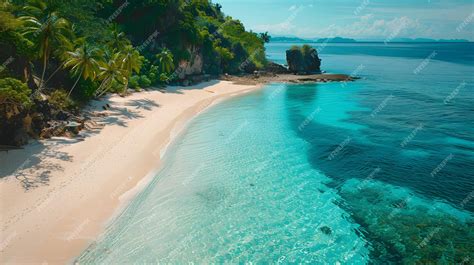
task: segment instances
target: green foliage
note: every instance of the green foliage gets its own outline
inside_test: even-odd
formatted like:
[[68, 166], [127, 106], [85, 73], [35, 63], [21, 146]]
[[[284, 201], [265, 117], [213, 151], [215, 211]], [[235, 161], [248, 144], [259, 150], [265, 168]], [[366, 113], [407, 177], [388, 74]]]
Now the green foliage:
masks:
[[271, 39], [271, 36], [267, 33], [269, 32], [264, 32], [266, 33], [262, 33], [261, 32], [260, 37], [264, 43], [269, 43]]
[[[160, 70], [161, 67], [159, 65], [151, 64], [149, 60], [145, 59], [139, 75], [136, 76], [132, 76], [132, 78], [136, 78], [136, 81], [139, 82], [140, 78], [140, 76], [146, 76], [151, 83], [151, 85], [155, 85], [166, 84], [169, 80], [168, 76], [173, 74], [171, 73], [167, 73]], [[129, 86], [132, 88], [136, 88], [130, 84]], [[159, 60], [155, 63], [159, 64]], [[174, 70], [174, 65], [172, 69]], [[131, 79], [130, 82], [132, 82]]]
[[[19, 55], [27, 55], [31, 56], [33, 51], [34, 44], [27, 39], [21, 34], [17, 31], [23, 27], [23, 21], [17, 18], [12, 12], [14, 12], [14, 6], [9, 2], [4, 0], [0, 0], [0, 51], [0, 55], [6, 55], [8, 54], [3, 54], [1, 50], [7, 49], [4, 45], [13, 46]], [[7, 56], [12, 56], [10, 54]]]
[[309, 55], [312, 49], [313, 49], [310, 45], [304, 44], [306, 45], [303, 45], [301, 49], [303, 56]]
[[35, 54], [34, 43], [29, 40], [19, 33], [14, 31], [7, 31], [3, 32], [0, 32], [0, 46], [9, 45], [13, 46], [15, 49], [17, 54], [21, 56], [25, 56], [31, 58], [35, 56]]
[[152, 65], [149, 70], [147, 74], [148, 77], [153, 84], [158, 82], [159, 81], [159, 77], [160, 73], [158, 66], [154, 65]]
[[85, 102], [95, 97], [95, 95], [99, 87], [99, 83], [97, 81], [85, 80], [81, 79], [79, 82], [78, 87], [82, 88], [74, 91], [75, 99], [81, 101]]
[[82, 77], [85, 80], [94, 80], [98, 74], [100, 57], [99, 56], [100, 50], [97, 48], [90, 45], [84, 41], [80, 41], [83, 43], [73, 52], [67, 52], [67, 58], [63, 65], [66, 67], [70, 67], [73, 75], [77, 76], [77, 80], [72, 87], [68, 95], [70, 95]]
[[48, 63], [53, 49], [59, 48], [65, 45], [72, 36], [72, 29], [69, 21], [61, 17], [59, 13], [55, 9], [55, 5], [49, 5], [45, 2], [41, 0], [31, 0], [23, 9], [26, 15], [21, 17], [20, 18], [24, 24], [23, 33], [26, 36], [38, 46], [38, 54], [43, 62], [43, 70], [39, 86], [41, 88], [43, 84]]
[[141, 77], [140, 75], [139, 83], [140, 87], [146, 88], [151, 86], [152, 82], [151, 81], [146, 75], [142, 75]]
[[[69, 75], [70, 79], [60, 82], [71, 86], [71, 93], [77, 85], [79, 91], [74, 96], [89, 98], [92, 91], [101, 94], [117, 89], [111, 87], [123, 85], [123, 89], [136, 87], [138, 80], [150, 81], [151, 85], [169, 83], [170, 79], [177, 77], [173, 73], [182, 61], [191, 61], [199, 54], [203, 61], [203, 73], [219, 74], [224, 72], [235, 73], [263, 67], [266, 63], [264, 45], [269, 39], [268, 33], [259, 34], [246, 31], [242, 23], [224, 15], [219, 4], [214, 4], [208, 0], [152, 0], [123, 2], [112, 0], [12, 0], [11, 3], [0, 9], [0, 47], [3, 42], [13, 43], [18, 52], [26, 56], [36, 66], [42, 64], [41, 80], [54, 69], [48, 69], [49, 62], [53, 59], [55, 66], [62, 65], [61, 71], [70, 71]], [[33, 74], [39, 75], [37, 69], [32, 68]], [[48, 80], [57, 72], [55, 70]]]
[[127, 39], [125, 33], [121, 31], [118, 25], [116, 24], [112, 24], [109, 28], [108, 33], [105, 38], [106, 39], [106, 43], [107, 45], [112, 51], [117, 52], [125, 48], [126, 47], [131, 45], [131, 41]]
[[156, 55], [157, 62], [160, 67], [160, 71], [163, 73], [172, 73], [170, 72], [174, 71], [174, 59], [173, 55], [169, 49], [165, 48], [163, 48], [161, 52], [157, 54]]
[[101, 84], [96, 92], [96, 96], [100, 96], [106, 93], [111, 89], [117, 92], [117, 84], [121, 83], [122, 84], [126, 84], [127, 73], [123, 67], [123, 62], [121, 59], [121, 54], [117, 53], [110, 56], [110, 58], [106, 58], [107, 61], [100, 62], [99, 72], [98, 79], [101, 80]]
[[135, 89], [139, 88], [140, 86], [139, 82], [140, 80], [140, 76], [135, 75], [131, 77], [129, 81], [129, 87]]
[[17, 138], [19, 132], [21, 132], [25, 126], [25, 118], [29, 112], [32, 105], [30, 97], [31, 90], [27, 86], [27, 85], [19, 80], [11, 78], [0, 79], [0, 143], [10, 145], [20, 145], [28, 143], [25, 139]]
[[[50, 103], [61, 109], [73, 108], [72, 97], [78, 102], [101, 96], [109, 92], [124, 92], [128, 87], [136, 89], [156, 85], [163, 85], [181, 78], [179, 65], [194, 65], [195, 59], [199, 58], [204, 63], [200, 73], [217, 75], [224, 73], [252, 72], [266, 64], [264, 43], [270, 39], [267, 33], [259, 34], [246, 31], [242, 23], [223, 14], [221, 6], [208, 0], [132, 0], [126, 1], [110, 0], [0, 0], [0, 58], [14, 58], [14, 63], [6, 70], [0, 72], [0, 114], [10, 116], [19, 114], [26, 115], [32, 109], [31, 90], [48, 91]], [[23, 122], [19, 118], [18, 123], [12, 124], [12, 132]], [[25, 83], [9, 77], [20, 77]], [[57, 87], [68, 88], [65, 92]]]
[[214, 49], [215, 49], [217, 55], [220, 60], [221, 66], [224, 70], [225, 71], [229, 70], [232, 59], [234, 58], [234, 54], [228, 49], [223, 47], [218, 46], [220, 45], [215, 45]]
[[[160, 54], [164, 46], [169, 48], [170, 54], [158, 55], [162, 57], [171, 55], [173, 59], [167, 58], [168, 62], [173, 61], [173, 68], [183, 60], [188, 61], [193, 59], [196, 54], [190, 54], [190, 50], [198, 51], [202, 56], [204, 63], [203, 72], [217, 74], [224, 72], [237, 72], [241, 71], [240, 65], [249, 59], [256, 67], [262, 67], [266, 64], [264, 44], [270, 38], [267, 33], [259, 34], [247, 32], [241, 22], [225, 16], [221, 10], [221, 6], [206, 0], [178, 0], [174, 1], [164, 0], [149, 0], [147, 1], [131, 1], [121, 12], [116, 20], [127, 35], [131, 37], [135, 45], [145, 47], [143, 52], [149, 60], [154, 61], [155, 54]], [[100, 14], [109, 15], [116, 11], [119, 5], [105, 5]], [[161, 73], [170, 73], [170, 63], [164, 64], [157, 62]], [[238, 55], [234, 54], [234, 48], [238, 45], [242, 46], [244, 53]], [[160, 32], [157, 36], [153, 37], [155, 32]], [[151, 37], [153, 43], [148, 43]]]
[[123, 76], [124, 84], [123, 91], [126, 91], [128, 84], [130, 78], [133, 73], [139, 73], [143, 63], [144, 59], [144, 57], [140, 55], [141, 54], [130, 45], [126, 45], [123, 49], [119, 50], [119, 59], [121, 63], [121, 66], [120, 66], [123, 70], [124, 78]]
[[64, 63], [65, 68], [70, 68], [72, 75], [79, 76], [86, 80], [88, 79], [93, 80], [96, 78], [99, 66], [100, 56], [100, 51], [98, 48], [91, 45], [85, 42], [84, 42], [77, 48], [71, 52], [67, 52], [67, 58]]
[[294, 46], [291, 46], [290, 50], [296, 51], [295, 50], [301, 51], [300, 50], [302, 49], [298, 46], [296, 45], [292, 45]]
[[73, 101], [69, 98], [68, 93], [67, 93], [63, 90], [55, 90], [49, 95], [48, 99], [48, 103], [52, 105], [54, 109], [64, 110], [68, 110], [72, 109], [75, 105]]
[[27, 85], [19, 80], [12, 78], [5, 78], [0, 80], [0, 105], [7, 106], [13, 106], [17, 108], [27, 108], [31, 107], [32, 102], [30, 98], [31, 90], [27, 86]]
[[265, 53], [264, 42], [258, 34], [246, 31], [243, 25], [240, 21], [227, 18], [225, 22], [220, 25], [220, 30], [217, 31], [223, 35], [223, 39], [220, 45], [226, 46], [226, 43], [230, 43], [229, 47], [235, 46], [238, 42], [244, 49], [246, 53], [245, 59], [240, 56], [236, 57], [237, 63], [240, 65], [246, 61], [250, 61], [258, 68], [262, 68], [266, 63]]
[[310, 45], [306, 44], [304, 44], [304, 45], [300, 47], [301, 46], [293, 45], [290, 49], [290, 50], [295, 51], [300, 51], [303, 56], [309, 55], [312, 49], [313, 49]]
[[164, 84], [168, 84], [169, 82], [173, 81], [170, 76], [164, 73], [162, 73], [159, 78], [159, 81]]
[[144, 57], [142, 57], [138, 51], [134, 49], [132, 45], [127, 45], [118, 51], [119, 56], [120, 56], [119, 60], [120, 60], [122, 65], [121, 66], [124, 70], [127, 76], [129, 76], [133, 73], [139, 73], [143, 63]]
[[124, 91], [124, 86], [125, 82], [123, 79], [123, 81], [119, 79], [113, 79], [108, 87], [107, 92], [116, 93], [123, 93]]
[[10, 12], [9, 13], [9, 9], [11, 9], [11, 5], [7, 2], [3, 3], [3, 1], [4, 0], [0, 1], [0, 32], [12, 31], [22, 26], [22, 21], [18, 19]]

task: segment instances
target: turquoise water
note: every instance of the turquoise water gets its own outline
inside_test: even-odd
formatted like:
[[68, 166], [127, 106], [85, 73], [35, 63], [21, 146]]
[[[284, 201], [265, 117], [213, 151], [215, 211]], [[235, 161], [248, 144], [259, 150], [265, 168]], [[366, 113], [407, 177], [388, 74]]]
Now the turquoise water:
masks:
[[[436, 263], [447, 264], [471, 262], [474, 249], [473, 209], [474, 169], [474, 126], [473, 62], [459, 53], [471, 51], [472, 47], [425, 46], [413, 48], [421, 54], [411, 53], [402, 57], [403, 48], [382, 45], [375, 47], [352, 47], [353, 54], [340, 45], [322, 48], [323, 68], [329, 72], [356, 73], [363, 79], [352, 83], [329, 83], [310, 85], [271, 84], [261, 90], [229, 100], [213, 107], [192, 121], [185, 132], [169, 150], [162, 170], [109, 227], [104, 235], [77, 259], [81, 263], [220, 263], [294, 263], [339, 264]], [[278, 61], [285, 46], [272, 44], [267, 48], [271, 59]], [[419, 71], [414, 72], [433, 50], [439, 53]], [[456, 63], [445, 59], [444, 49], [463, 59]]]

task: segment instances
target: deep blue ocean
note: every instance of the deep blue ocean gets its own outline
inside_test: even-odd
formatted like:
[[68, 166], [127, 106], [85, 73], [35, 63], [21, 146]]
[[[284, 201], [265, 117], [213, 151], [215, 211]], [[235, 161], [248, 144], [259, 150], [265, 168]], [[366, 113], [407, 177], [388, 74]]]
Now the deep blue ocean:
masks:
[[[310, 84], [270, 84], [260, 90], [228, 100], [212, 107], [191, 122], [185, 131], [168, 151], [163, 168], [152, 181], [108, 228], [105, 234], [77, 259], [82, 263], [136, 263], [155, 262], [177, 264], [237, 263], [388, 264], [438, 264], [473, 263], [474, 253], [474, 43], [360, 43], [356, 44], [315, 44], [322, 59], [322, 71], [351, 74], [362, 78], [354, 82]], [[272, 43], [266, 46], [269, 59], [281, 63], [285, 63], [285, 50], [294, 44]]]

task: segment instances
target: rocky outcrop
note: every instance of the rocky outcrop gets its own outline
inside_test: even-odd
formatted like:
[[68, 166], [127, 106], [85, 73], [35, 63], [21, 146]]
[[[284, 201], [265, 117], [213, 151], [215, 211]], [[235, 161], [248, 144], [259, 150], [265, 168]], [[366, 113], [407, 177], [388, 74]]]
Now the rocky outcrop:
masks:
[[0, 146], [14, 146], [19, 147], [28, 144], [29, 138], [40, 139], [44, 139], [59, 136], [67, 136], [72, 137], [78, 134], [84, 127], [85, 118], [57, 108], [46, 100], [34, 99], [35, 108], [30, 110], [14, 108], [7, 109], [6, 104], [0, 105]]
[[177, 74], [177, 78], [180, 80], [184, 80], [187, 76], [196, 75], [202, 74], [203, 70], [203, 62], [202, 55], [198, 48], [192, 47], [187, 50], [191, 56], [192, 57], [188, 60], [184, 60], [180, 61], [178, 67], [175, 72]]
[[289, 71], [295, 74], [314, 74], [321, 73], [320, 67], [321, 65], [321, 60], [318, 56], [317, 50], [308, 46], [303, 46], [302, 48], [296, 47], [291, 48], [291, 49], [286, 51], [286, 55], [287, 61], [289, 67]]
[[29, 137], [26, 130], [23, 125], [26, 115], [22, 114], [13, 116], [8, 119], [4, 117], [0, 117], [2, 119], [0, 129], [0, 145], [19, 146], [24, 145], [28, 143], [28, 139]]
[[210, 81], [212, 78], [212, 76], [207, 74], [201, 74], [197, 75], [194, 75], [186, 76], [186, 79], [184, 79], [178, 82], [176, 82], [176, 85], [183, 86], [188, 86]]
[[277, 74], [288, 74], [291, 72], [284, 66], [273, 62], [269, 62], [265, 67], [264, 70], [265, 72]]

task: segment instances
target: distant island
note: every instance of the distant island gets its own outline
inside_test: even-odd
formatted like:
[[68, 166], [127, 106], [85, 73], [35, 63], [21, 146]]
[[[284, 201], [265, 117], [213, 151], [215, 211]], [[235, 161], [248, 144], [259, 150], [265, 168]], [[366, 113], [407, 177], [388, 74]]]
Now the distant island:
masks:
[[[283, 43], [281, 42], [290, 43], [348, 43], [363, 42], [361, 43], [368, 42], [383, 42], [386, 40], [365, 39], [357, 40], [350, 38], [339, 37], [329, 38], [315, 38], [307, 39], [296, 37], [292, 37], [278, 36], [271, 38], [271, 42], [276, 43]], [[470, 42], [465, 39], [441, 39], [419, 38], [395, 38], [389, 42], [396, 43], [404, 43], [408, 42], [423, 43], [430, 43], [434, 42], [445, 43]]]
[[296, 37], [272, 37], [270, 41], [271, 42], [278, 42], [295, 43], [308, 43], [315, 42], [312, 40], [304, 39]]
[[469, 42], [468, 40], [464, 39], [442, 39], [436, 40], [438, 39], [422, 38], [396, 38], [391, 41], [393, 42]]
[[339, 37], [331, 38], [322, 38], [308, 39], [304, 39], [296, 37], [272, 37], [270, 42], [276, 42], [297, 43], [323, 43], [327, 42], [332, 43], [349, 43], [358, 42], [354, 39], [346, 38]]

